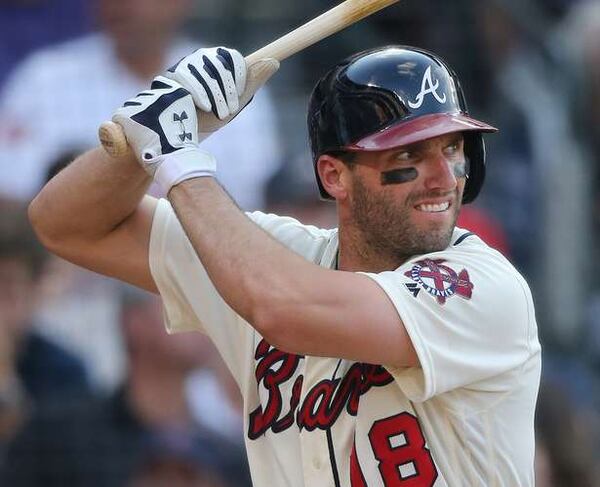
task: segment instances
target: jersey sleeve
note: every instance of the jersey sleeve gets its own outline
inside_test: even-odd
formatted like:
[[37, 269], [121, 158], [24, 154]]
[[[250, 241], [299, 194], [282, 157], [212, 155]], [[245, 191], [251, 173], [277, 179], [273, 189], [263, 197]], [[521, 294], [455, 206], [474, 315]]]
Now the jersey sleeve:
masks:
[[[242, 354], [236, 352], [254, 332], [250, 327], [223, 299], [211, 281], [168, 201], [161, 198], [155, 211], [150, 238], [149, 257], [150, 270], [162, 298], [165, 324], [169, 333], [197, 330], [204, 332], [212, 339], [227, 363], [233, 371], [237, 370], [236, 365]], [[283, 244], [308, 258], [318, 259], [326, 246], [331, 231], [307, 227], [292, 219], [256, 212], [248, 215], [251, 219]]]
[[173, 333], [189, 331], [200, 331], [207, 334], [215, 344], [230, 369], [234, 374], [241, 371], [240, 354], [236, 353], [239, 347], [243, 347], [247, 339], [248, 330], [242, 321], [220, 296], [201, 263], [168, 201], [160, 199], [154, 214], [150, 240], [149, 255], [150, 269], [162, 300], [165, 325], [168, 332]]
[[392, 301], [409, 335], [420, 361], [420, 368], [388, 369], [404, 392], [412, 401], [420, 402], [460, 387], [494, 387], [496, 393], [511, 386], [501, 378], [503, 373], [517, 369], [540, 350], [531, 294], [525, 281], [505, 258], [474, 237], [480, 245], [462, 244], [463, 249], [452, 249], [422, 257], [408, 262], [395, 271], [367, 275], [376, 281]]

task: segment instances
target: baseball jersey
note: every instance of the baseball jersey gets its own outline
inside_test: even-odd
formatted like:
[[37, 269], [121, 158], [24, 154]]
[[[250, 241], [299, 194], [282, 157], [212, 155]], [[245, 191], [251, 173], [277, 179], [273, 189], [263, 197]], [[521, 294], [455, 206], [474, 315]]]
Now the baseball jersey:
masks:
[[[534, 413], [541, 368], [541, 357], [531, 294], [525, 281], [503, 256], [483, 243], [477, 236], [457, 228], [447, 249], [412, 258], [396, 270], [368, 275], [383, 289], [396, 308], [408, 332], [420, 361], [420, 368], [397, 368], [338, 359], [296, 355], [275, 349], [226, 304], [212, 284], [168, 202], [161, 199], [155, 213], [150, 243], [150, 268], [163, 300], [167, 331], [201, 330], [211, 337], [237, 381], [244, 399], [245, 438], [253, 482], [258, 487], [352, 487], [533, 486]], [[288, 248], [320, 266], [334, 268], [338, 246], [337, 231], [305, 226], [295, 220], [256, 212], [248, 216]], [[369, 334], [369, 323], [364, 323], [365, 334]]]

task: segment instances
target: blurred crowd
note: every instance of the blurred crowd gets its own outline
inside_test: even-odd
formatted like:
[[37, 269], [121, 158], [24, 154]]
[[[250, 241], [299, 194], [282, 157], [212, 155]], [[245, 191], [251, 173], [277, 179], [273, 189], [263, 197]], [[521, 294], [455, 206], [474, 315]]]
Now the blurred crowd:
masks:
[[[12, 486], [219, 487], [250, 485], [243, 443], [241, 404], [234, 382], [205, 336], [195, 333], [169, 337], [164, 331], [158, 298], [75, 267], [43, 252], [26, 220], [26, 205], [39, 188], [79, 153], [95, 146], [97, 128], [121, 103], [146, 87], [153, 76], [198, 46], [227, 45], [248, 54], [334, 5], [335, 1], [230, 0], [2, 0], [0, 8], [0, 485]], [[472, 113], [500, 128], [500, 133], [487, 138], [488, 166], [486, 185], [476, 203], [463, 209], [458, 225], [472, 230], [511, 259], [530, 282], [536, 303], [543, 350], [543, 374], [537, 414], [538, 453], [536, 463], [538, 487], [600, 486], [600, 296], [600, 214], [600, 162], [600, 0], [405, 0], [284, 61], [278, 74], [228, 126], [202, 143], [220, 160], [219, 179], [242, 208], [291, 215], [304, 222], [324, 227], [335, 225], [335, 206], [319, 200], [312, 172], [304, 118], [311, 87], [329, 66], [353, 52], [384, 44], [407, 44], [432, 49], [457, 69]]]

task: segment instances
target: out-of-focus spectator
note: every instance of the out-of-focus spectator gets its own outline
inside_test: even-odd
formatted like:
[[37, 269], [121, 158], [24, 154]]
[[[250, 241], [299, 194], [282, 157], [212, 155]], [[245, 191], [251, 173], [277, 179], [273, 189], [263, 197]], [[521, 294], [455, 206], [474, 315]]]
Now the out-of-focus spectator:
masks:
[[[33, 54], [18, 67], [7, 81], [0, 97], [0, 191], [26, 200], [40, 188], [49, 164], [65, 151], [75, 147], [92, 147], [97, 145], [97, 130], [100, 123], [108, 119], [121, 103], [147, 87], [154, 76], [192, 50], [199, 44], [177, 36], [182, 24], [194, 5], [190, 0], [97, 0], [97, 17], [102, 31], [67, 43], [41, 50]], [[255, 99], [235, 120], [204, 143], [208, 150], [221, 161], [219, 179], [243, 208], [258, 209], [263, 203], [263, 184], [279, 164], [279, 142], [273, 105], [268, 89], [261, 89]]]
[[577, 128], [576, 134], [579, 140], [586, 144], [596, 163], [596, 182], [600, 174], [598, 167], [600, 163], [600, 2], [594, 1], [582, 1], [575, 6], [562, 24], [556, 31], [551, 40], [556, 47], [557, 56], [563, 67], [563, 74], [569, 83], [573, 110], [572, 114]]
[[91, 17], [90, 12], [92, 3], [88, 0], [5, 0], [0, 3], [0, 58], [0, 87], [13, 67], [33, 50], [42, 47], [79, 36], [90, 31], [91, 27]]
[[[599, 264], [600, 248], [597, 244], [600, 238], [600, 62], [600, 1], [581, 1], [573, 8], [563, 23], [556, 31], [551, 39], [563, 68], [563, 73], [569, 85], [569, 91], [572, 108], [571, 114], [576, 128], [577, 139], [585, 148], [592, 163], [590, 169], [590, 179], [593, 183], [593, 203], [589, 205], [594, 227], [595, 252], [588, 260], [588, 272], [591, 276], [590, 280], [596, 295], [592, 301], [593, 311], [597, 310], [600, 281]], [[594, 312], [591, 323], [594, 328], [591, 332], [593, 336], [600, 337], [600, 321]], [[593, 352], [600, 364], [600, 342], [596, 341]]]
[[491, 212], [506, 230], [512, 257], [516, 266], [530, 278], [542, 323], [541, 335], [571, 346], [577, 341], [584, 318], [585, 301], [590, 292], [586, 276], [591, 246], [589, 220], [586, 215], [590, 206], [589, 163], [577, 142], [570, 119], [568, 98], [562, 78], [545, 46], [545, 39], [538, 37], [543, 34], [544, 16], [540, 5], [535, 2], [493, 0], [486, 2], [472, 2], [478, 14], [481, 41], [476, 45], [484, 49], [482, 59], [486, 61], [489, 85], [480, 87], [486, 92], [488, 117], [502, 130], [488, 145], [488, 165], [486, 186], [477, 203]]
[[[5, 477], [0, 479], [0, 484], [15, 487], [64, 487], [116, 487], [138, 485], [156, 465], [156, 446], [168, 447], [172, 451], [178, 448], [192, 460], [195, 468], [171, 469], [166, 457], [161, 458], [161, 478], [181, 478], [190, 482], [218, 476], [223, 485], [246, 486], [250, 483], [243, 446], [204, 429], [194, 419], [186, 393], [185, 382], [191, 371], [206, 364], [210, 357], [205, 338], [200, 333], [169, 337], [162, 326], [160, 302], [157, 297], [133, 288], [123, 288], [121, 306], [122, 326], [128, 361], [128, 375], [121, 388], [105, 399], [66, 403], [38, 411], [15, 439], [7, 454]], [[192, 486], [201, 485], [188, 482], [180, 485]]]
[[[91, 384], [95, 391], [103, 393], [114, 390], [124, 376], [125, 360], [119, 326], [117, 290], [113, 281], [98, 276], [90, 271], [86, 271], [54, 255], [50, 255], [43, 278], [40, 283], [39, 303], [36, 314], [36, 321], [44, 322], [44, 330], [47, 335], [82, 358], [88, 371]], [[47, 171], [44, 179], [48, 180], [70, 163], [82, 151], [72, 148], [53, 161]], [[112, 360], [105, 360], [108, 355]]]
[[219, 449], [219, 445], [210, 437], [191, 438], [187, 436], [177, 435], [158, 435], [148, 438], [142, 457], [126, 487], [227, 487], [227, 485], [238, 485], [226, 482], [226, 472], [229, 467], [226, 462], [227, 458]]
[[[17, 68], [0, 94], [0, 193], [28, 200], [41, 186], [52, 162], [64, 158], [65, 153], [98, 145], [97, 128], [125, 100], [148, 86], [152, 77], [197, 47], [198, 43], [179, 35], [182, 24], [196, 6], [191, 0], [94, 0], [95, 17], [101, 29], [98, 33], [35, 52]], [[55, 265], [51, 290], [40, 312], [64, 344], [86, 351], [89, 336], [94, 336], [95, 350], [84, 355], [92, 373], [93, 384], [103, 389], [112, 389], [123, 374], [122, 355], [116, 344], [114, 294], [110, 282], [61, 264]], [[264, 202], [264, 183], [280, 162], [277, 124], [269, 88], [259, 91], [253, 101], [232, 123], [203, 143], [222, 162], [218, 177], [241, 206], [248, 209], [261, 208]], [[113, 361], [100, 360], [104, 353], [112, 353]]]
[[20, 419], [28, 412], [28, 406], [39, 407], [44, 403], [66, 401], [89, 393], [87, 376], [81, 361], [76, 357], [38, 332], [34, 326], [33, 318], [38, 300], [40, 279], [44, 273], [47, 254], [38, 242], [26, 219], [26, 207], [18, 202], [3, 200], [0, 204], [0, 417], [0, 436], [6, 440], [15, 431]]

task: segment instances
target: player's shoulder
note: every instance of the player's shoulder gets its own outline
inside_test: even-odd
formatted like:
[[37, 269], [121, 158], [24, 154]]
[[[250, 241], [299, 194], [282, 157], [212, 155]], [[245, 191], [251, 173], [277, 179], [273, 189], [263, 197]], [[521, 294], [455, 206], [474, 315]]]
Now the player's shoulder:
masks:
[[489, 245], [475, 233], [468, 230], [456, 227], [453, 233], [450, 243], [447, 248], [441, 251], [429, 254], [426, 257], [447, 259], [450, 262], [467, 266], [473, 269], [474, 272], [478, 272], [485, 276], [495, 278], [502, 274], [514, 278], [523, 279], [521, 275], [508, 258], [499, 251]]
[[535, 315], [533, 298], [528, 284], [524, 278], [505, 256], [487, 244], [474, 233], [458, 228], [453, 233], [450, 243], [444, 250], [414, 256], [392, 272], [379, 273], [375, 278], [387, 292], [406, 304], [434, 309], [443, 306], [448, 317], [454, 312], [463, 317], [469, 316], [475, 319], [501, 322], [507, 331], [506, 324], [510, 323], [520, 333], [525, 323], [527, 335], [535, 336]]
[[499, 251], [488, 244], [474, 232], [464, 229], [456, 227], [453, 233], [450, 243], [446, 249], [440, 252], [451, 256], [456, 259], [462, 259], [473, 260], [483, 262], [491, 262], [498, 266], [505, 267], [516, 270], [509, 260]]
[[317, 240], [330, 240], [333, 235], [337, 233], [337, 229], [324, 229], [311, 225], [304, 224], [298, 220], [294, 218], [286, 216], [281, 216], [271, 213], [267, 213], [260, 211], [246, 213], [252, 220], [264, 229], [276, 237], [288, 234], [292, 237], [307, 238]]
[[324, 229], [302, 223], [294, 218], [256, 211], [248, 214], [251, 219], [264, 230], [288, 248], [316, 263], [320, 263], [324, 255], [333, 252], [334, 246], [337, 251], [337, 229]]
[[525, 279], [509, 260], [502, 253], [485, 243], [478, 235], [473, 232], [456, 227], [449, 245], [443, 250], [426, 254], [415, 256], [398, 268], [396, 272], [411, 279], [419, 280], [421, 276], [440, 275], [447, 281], [461, 283], [465, 280], [474, 285], [489, 292], [488, 296], [505, 297], [523, 297], [527, 301], [531, 301], [531, 295], [529, 287]]

